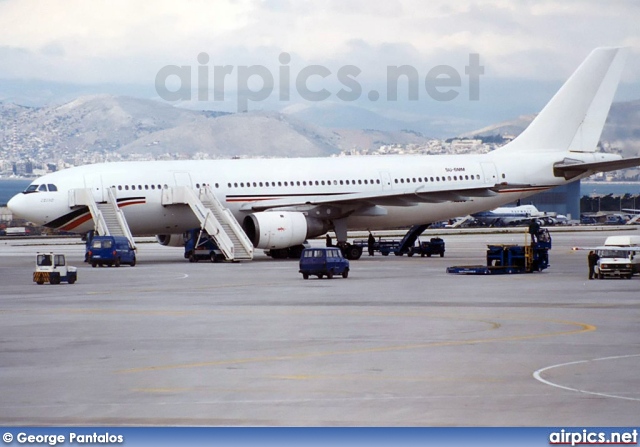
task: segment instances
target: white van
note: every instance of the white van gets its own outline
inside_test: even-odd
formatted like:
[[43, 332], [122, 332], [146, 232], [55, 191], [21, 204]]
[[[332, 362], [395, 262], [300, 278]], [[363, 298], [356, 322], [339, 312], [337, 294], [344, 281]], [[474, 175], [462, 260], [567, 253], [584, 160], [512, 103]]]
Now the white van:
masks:
[[606, 238], [604, 246], [598, 247], [597, 253], [600, 257], [597, 264], [595, 271], [599, 279], [609, 276], [625, 277], [629, 279], [636, 273], [640, 273], [640, 236], [634, 236], [619, 235]]

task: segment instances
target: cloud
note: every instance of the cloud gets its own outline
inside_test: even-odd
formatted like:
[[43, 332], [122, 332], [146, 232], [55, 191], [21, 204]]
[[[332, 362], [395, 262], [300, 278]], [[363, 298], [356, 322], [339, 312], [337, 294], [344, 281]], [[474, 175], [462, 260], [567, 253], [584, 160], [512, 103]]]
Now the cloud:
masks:
[[[594, 47], [604, 45], [630, 45], [632, 49], [623, 79], [636, 85], [640, 76], [640, 5], [633, 0], [606, 2], [594, 0], [535, 1], [487, 0], [434, 0], [427, 2], [416, 0], [330, 0], [323, 2], [308, 0], [193, 0], [181, 2], [170, 0], [5, 0], [0, 3], [0, 79], [29, 79], [84, 84], [140, 84], [151, 88], [160, 69], [168, 65], [189, 66], [194, 77], [198, 71], [198, 54], [208, 53], [210, 73], [217, 66], [265, 65], [275, 76], [281, 68], [279, 57], [284, 51], [292, 56], [287, 66], [293, 77], [305, 66], [317, 64], [327, 66], [334, 75], [342, 65], [356, 65], [362, 72], [359, 78], [365, 95], [372, 89], [382, 89], [387, 66], [411, 65], [419, 72], [422, 82], [430, 69], [438, 65], [450, 65], [463, 74], [471, 53], [478, 53], [485, 70], [482, 82], [515, 86], [522, 82], [562, 82]], [[233, 89], [235, 80], [230, 76], [227, 86]]]

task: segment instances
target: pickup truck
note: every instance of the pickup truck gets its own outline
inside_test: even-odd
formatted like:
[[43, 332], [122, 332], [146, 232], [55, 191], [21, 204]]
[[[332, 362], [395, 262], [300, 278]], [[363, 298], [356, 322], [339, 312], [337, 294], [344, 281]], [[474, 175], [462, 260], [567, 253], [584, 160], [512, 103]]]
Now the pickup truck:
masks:
[[640, 272], [640, 236], [631, 236], [619, 235], [607, 237], [604, 246], [597, 247], [597, 253], [599, 257], [595, 270], [599, 279], [610, 276], [631, 279], [633, 275]]

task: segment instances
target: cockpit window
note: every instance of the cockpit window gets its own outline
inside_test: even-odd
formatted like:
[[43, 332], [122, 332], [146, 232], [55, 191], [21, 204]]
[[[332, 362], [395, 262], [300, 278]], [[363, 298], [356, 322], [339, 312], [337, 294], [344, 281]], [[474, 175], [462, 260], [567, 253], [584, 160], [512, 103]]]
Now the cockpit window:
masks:
[[51, 192], [58, 191], [56, 185], [52, 184], [43, 184], [39, 185], [37, 184], [30, 184], [24, 191], [25, 194], [33, 193], [38, 192], [47, 192], [47, 191]]

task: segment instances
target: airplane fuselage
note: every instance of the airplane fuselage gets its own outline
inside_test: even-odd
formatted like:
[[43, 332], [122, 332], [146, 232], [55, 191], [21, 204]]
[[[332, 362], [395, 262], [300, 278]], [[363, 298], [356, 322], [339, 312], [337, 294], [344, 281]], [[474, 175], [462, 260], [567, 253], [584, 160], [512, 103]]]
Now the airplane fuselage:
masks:
[[[132, 235], [174, 235], [206, 224], [207, 213], [200, 210], [197, 219], [193, 209], [200, 209], [195, 201], [166, 200], [169, 194], [195, 196], [183, 188], [204, 189], [198, 193], [210, 198], [212, 192], [224, 208], [228, 208], [256, 248], [280, 249], [300, 246], [306, 239], [334, 229], [339, 242], [344, 245], [349, 229], [376, 230], [426, 224], [495, 208], [542, 191], [600, 172], [640, 165], [640, 157], [623, 159], [619, 155], [596, 152], [598, 141], [623, 67], [625, 51], [618, 48], [598, 48], [593, 51], [525, 130], [514, 140], [491, 153], [480, 155], [330, 157], [322, 158], [128, 162], [88, 165], [46, 175], [34, 181], [25, 192], [12, 198], [8, 205], [14, 214], [41, 225], [82, 233], [102, 224], [94, 224], [88, 206], [115, 200], [125, 216]], [[86, 200], [87, 190], [91, 191], [94, 200]], [[76, 192], [84, 197], [77, 201]]]
[[[554, 176], [543, 154], [535, 154], [536, 164], [529, 163], [520, 155], [516, 158], [485, 155], [400, 156], [373, 156], [279, 159], [249, 159], [182, 161], [124, 162], [87, 165], [48, 174], [34, 181], [32, 185], [54, 185], [57, 191], [37, 191], [12, 200], [12, 208], [20, 207], [18, 200], [28, 200], [34, 205], [27, 214], [28, 219], [38, 224], [81, 233], [94, 228], [89, 212], [69, 208], [69, 189], [90, 188], [97, 202], [105, 200], [106, 188], [112, 188], [134, 235], [180, 233], [200, 225], [188, 206], [162, 206], [163, 190], [177, 186], [196, 188], [208, 185], [224, 205], [229, 208], [239, 222], [251, 211], [245, 208], [247, 204], [283, 198], [333, 196], [359, 192], [370, 193], [409, 189], [422, 190], [457, 188], [486, 188], [500, 183], [525, 186], [505, 189], [491, 197], [473, 197], [463, 201], [447, 201], [440, 203], [409, 203], [383, 206], [385, 212], [369, 215], [356, 210], [349, 216], [349, 228], [377, 230], [432, 222], [493, 208], [564, 183], [564, 179]], [[536, 172], [535, 165], [546, 165], [545, 172]], [[562, 160], [562, 154], [553, 153], [553, 160]]]

